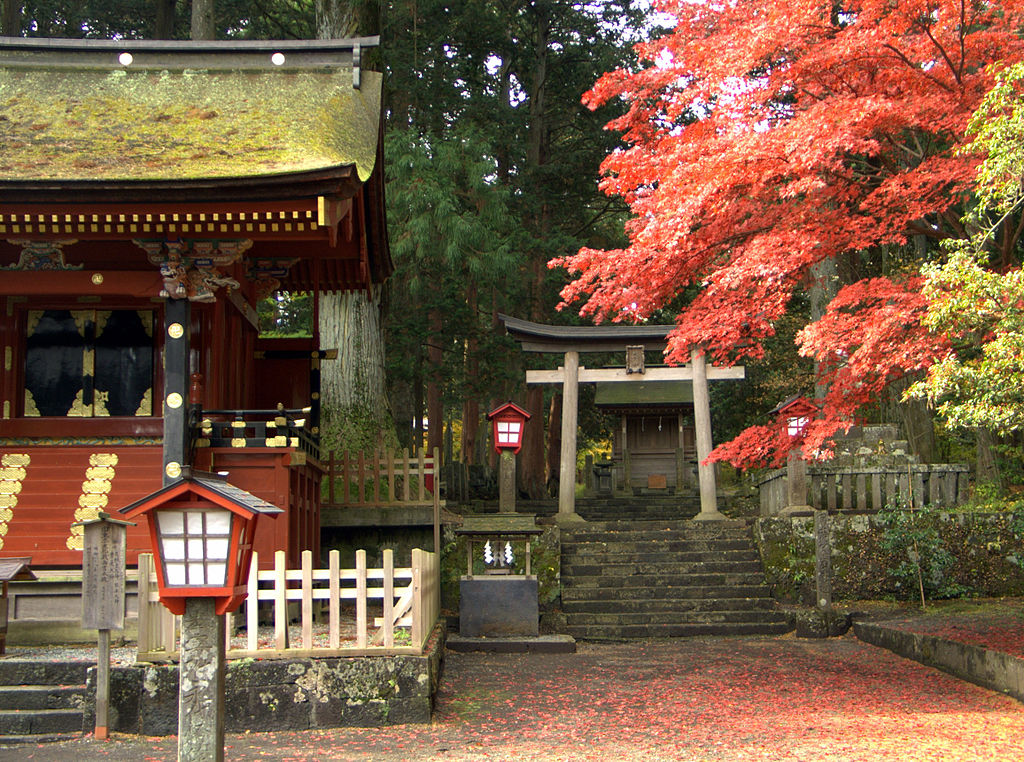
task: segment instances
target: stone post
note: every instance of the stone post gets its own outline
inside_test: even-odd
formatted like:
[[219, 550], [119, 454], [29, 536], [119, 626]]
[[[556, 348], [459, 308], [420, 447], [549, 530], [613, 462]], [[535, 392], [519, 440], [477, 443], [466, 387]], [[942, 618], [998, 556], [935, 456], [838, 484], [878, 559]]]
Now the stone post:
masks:
[[710, 411], [710, 401], [708, 389], [706, 363], [704, 352], [698, 349], [691, 349], [691, 365], [693, 376], [694, 415], [701, 507], [700, 512], [695, 518], [699, 520], [721, 520], [726, 517], [717, 509], [717, 489], [714, 465], [704, 463], [712, 450], [712, 437]]
[[799, 448], [794, 448], [788, 453], [787, 462], [787, 495], [786, 506], [780, 511], [780, 515], [790, 515], [794, 513], [810, 512], [814, 509], [808, 504], [807, 497], [808, 486], [807, 477], [807, 463], [804, 459]]
[[823, 611], [830, 611], [832, 607], [832, 577], [830, 531], [830, 522], [828, 512], [824, 510], [815, 510], [814, 515], [815, 561], [816, 606]]
[[516, 456], [510, 449], [503, 449], [500, 454], [499, 473], [499, 512], [504, 513], [514, 513], [516, 509]]
[[578, 406], [579, 364], [579, 351], [570, 350], [565, 353], [564, 366], [562, 413], [562, 429], [559, 486], [558, 519], [578, 519], [575, 509], [575, 485]]
[[179, 671], [179, 685], [178, 762], [223, 762], [224, 754], [225, 628], [225, 617], [214, 614], [215, 598], [186, 598], [185, 612], [181, 622], [181, 641]]

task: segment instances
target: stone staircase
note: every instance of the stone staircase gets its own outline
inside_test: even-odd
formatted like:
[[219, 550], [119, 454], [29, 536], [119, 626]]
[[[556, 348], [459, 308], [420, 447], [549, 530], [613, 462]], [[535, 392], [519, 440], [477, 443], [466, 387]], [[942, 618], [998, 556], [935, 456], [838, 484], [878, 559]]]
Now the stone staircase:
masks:
[[83, 706], [85, 702], [86, 674], [92, 663], [83, 661], [61, 662], [32, 661], [12, 659], [0, 659], [0, 744], [35, 743], [69, 739], [81, 736], [83, 731]]
[[716, 522], [672, 521], [614, 521], [592, 522], [562, 531], [561, 545], [562, 604], [570, 635], [585, 640], [611, 640], [637, 638], [718, 635], [781, 634], [791, 629], [785, 616], [770, 596], [758, 555], [744, 521], [729, 520]]

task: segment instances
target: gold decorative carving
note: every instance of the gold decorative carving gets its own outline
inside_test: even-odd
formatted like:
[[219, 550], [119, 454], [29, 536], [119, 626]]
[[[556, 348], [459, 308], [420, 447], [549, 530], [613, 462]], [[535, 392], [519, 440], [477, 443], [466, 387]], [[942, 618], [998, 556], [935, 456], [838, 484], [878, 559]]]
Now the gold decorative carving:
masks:
[[176, 478], [180, 477], [182, 470], [180, 464], [174, 461], [168, 463], [165, 467], [165, 473], [171, 478]]
[[172, 409], [179, 409], [183, 403], [183, 399], [181, 394], [177, 392], [172, 392], [167, 396], [166, 401], [167, 406]]
[[91, 405], [88, 409], [84, 403], [84, 389], [80, 389], [77, 394], [73, 403], [70, 409], [66, 414], [67, 416], [76, 417], [91, 417], [92, 413]]
[[83, 493], [96, 494], [106, 494], [110, 492], [112, 486], [109, 477], [101, 479], [94, 478], [88, 479], [83, 483], [82, 488]]
[[[9, 528], [8, 522], [12, 520], [14, 513], [13, 509], [17, 506], [18, 499], [31, 457], [26, 453], [8, 453], [0, 457], [0, 538], [5, 537]], [[3, 540], [0, 539], [0, 550], [3, 546]]]
[[[74, 511], [75, 522], [89, 521], [97, 518], [100, 510], [106, 508], [108, 503], [107, 495], [111, 490], [118, 458], [117, 453], [92, 453], [89, 457], [89, 465], [86, 469], [78, 502], [79, 508]], [[84, 528], [80, 526], [71, 526], [66, 545], [70, 550], [83, 550]]]
[[4, 367], [5, 371], [10, 372], [13, 367], [13, 348], [7, 345], [4, 349]]
[[173, 339], [180, 339], [184, 334], [184, 330], [183, 326], [179, 323], [176, 322], [169, 325], [167, 329], [167, 334]]
[[246, 444], [246, 440], [243, 438], [233, 438], [231, 441], [231, 447], [236, 448], [244, 448]]
[[98, 286], [103, 284], [104, 280], [104, 277], [102, 273], [93, 273], [91, 277], [91, 281], [93, 284]]
[[112, 311], [108, 310], [98, 311], [95, 312], [95, 334], [97, 337], [103, 332], [112, 313]]
[[39, 417], [40, 413], [37, 407], [32, 394], [30, 390], [26, 389], [25, 392], [24, 415], [27, 417]]
[[43, 310], [29, 310], [27, 313], [26, 334], [28, 337], [32, 337], [35, 333], [43, 315]]
[[145, 392], [135, 413], [135, 416], [148, 416], [152, 415], [152, 388], [148, 388]]
[[102, 494], [80, 494], [78, 502], [80, 507], [97, 509], [106, 507], [108, 500], [107, 496]]

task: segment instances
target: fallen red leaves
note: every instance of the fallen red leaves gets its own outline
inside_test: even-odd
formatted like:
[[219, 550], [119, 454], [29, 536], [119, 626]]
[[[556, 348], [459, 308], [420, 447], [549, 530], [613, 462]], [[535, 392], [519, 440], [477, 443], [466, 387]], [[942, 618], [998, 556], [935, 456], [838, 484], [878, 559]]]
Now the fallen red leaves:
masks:
[[[791, 638], [732, 638], [595, 645], [583, 643], [576, 655], [448, 654], [433, 725], [229, 736], [227, 759], [322, 760], [591, 760], [935, 760], [1016, 759], [1024, 755], [1024, 705], [847, 637], [825, 641], [802, 641]], [[122, 735], [101, 747], [114, 759], [174, 759], [174, 740], [133, 739]], [[90, 756], [72, 745], [20, 751], [19, 759], [55, 760]]]

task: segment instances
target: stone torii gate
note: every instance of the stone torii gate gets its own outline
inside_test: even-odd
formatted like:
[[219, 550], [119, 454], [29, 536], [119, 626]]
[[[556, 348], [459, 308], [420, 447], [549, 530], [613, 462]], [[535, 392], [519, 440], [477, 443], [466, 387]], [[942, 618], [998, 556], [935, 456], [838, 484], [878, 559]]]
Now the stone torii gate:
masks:
[[[717, 508], [715, 469], [704, 462], [712, 450], [712, 437], [708, 380], [744, 379], [744, 366], [707, 368], [703, 351], [692, 350], [690, 364], [685, 366], [644, 368], [643, 351], [664, 350], [668, 333], [674, 329], [673, 325], [609, 326], [555, 326], [536, 323], [504, 315], [498, 315], [509, 335], [519, 342], [523, 352], [564, 353], [564, 364], [558, 370], [527, 370], [527, 384], [561, 383], [563, 389], [558, 521], [579, 520], [575, 510], [575, 473], [578, 417], [578, 387], [580, 383], [663, 381], [691, 381], [693, 385], [694, 419], [701, 507], [697, 520], [718, 520], [726, 518]], [[591, 369], [579, 365], [580, 352], [624, 352], [627, 362], [626, 367]]]

